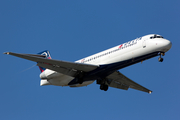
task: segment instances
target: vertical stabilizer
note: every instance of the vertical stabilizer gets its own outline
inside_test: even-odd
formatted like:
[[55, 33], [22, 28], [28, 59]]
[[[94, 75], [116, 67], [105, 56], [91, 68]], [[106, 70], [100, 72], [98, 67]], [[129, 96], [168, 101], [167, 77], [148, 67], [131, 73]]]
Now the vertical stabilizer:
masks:
[[[51, 59], [50, 52], [48, 50], [44, 50], [46, 51], [43, 51], [37, 54], [43, 55], [47, 56], [44, 58], [49, 59]], [[45, 71], [46, 69], [47, 68], [39, 67], [41, 72]]]

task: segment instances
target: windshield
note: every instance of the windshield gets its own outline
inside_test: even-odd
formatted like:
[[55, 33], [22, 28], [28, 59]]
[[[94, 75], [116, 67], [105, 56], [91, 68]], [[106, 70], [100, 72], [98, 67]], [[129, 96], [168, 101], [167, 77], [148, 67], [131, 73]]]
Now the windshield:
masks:
[[158, 35], [153, 35], [155, 36], [150, 37], [150, 39], [159, 38], [164, 38], [162, 36]]

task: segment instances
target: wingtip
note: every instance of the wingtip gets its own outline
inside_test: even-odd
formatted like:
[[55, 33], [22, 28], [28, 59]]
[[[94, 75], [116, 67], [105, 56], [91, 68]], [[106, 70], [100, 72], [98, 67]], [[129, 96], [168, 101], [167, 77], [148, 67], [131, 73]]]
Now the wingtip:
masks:
[[2, 54], [6, 54], [9, 55], [9, 52], [5, 52]]
[[149, 94], [153, 93], [151, 92], [153, 91], [149, 91]]

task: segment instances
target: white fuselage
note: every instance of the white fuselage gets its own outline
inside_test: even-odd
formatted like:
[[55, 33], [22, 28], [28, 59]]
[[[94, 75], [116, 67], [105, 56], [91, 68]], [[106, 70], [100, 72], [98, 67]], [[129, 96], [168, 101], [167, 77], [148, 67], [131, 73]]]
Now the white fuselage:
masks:
[[[121, 62], [124, 61], [133, 59], [139, 57], [156, 52], [167, 52], [171, 47], [171, 43], [170, 41], [165, 39], [162, 37], [153, 38], [151, 37], [155, 35], [153, 34], [149, 35], [147, 35], [136, 39], [114, 47], [109, 49], [90, 56], [79, 60], [74, 62], [89, 64], [98, 65], [103, 65]], [[45, 74], [47, 79], [42, 79], [41, 81], [41, 85], [51, 85], [64, 86], [68, 86], [68, 84], [72, 79], [73, 81], [74, 77], [72, 77], [47, 69], [46, 69], [43, 74]], [[94, 82], [94, 80], [90, 81], [87, 81], [82, 84], [71, 85], [70, 87], [75, 87], [86, 86]], [[40, 76], [41, 78], [41, 73]]]

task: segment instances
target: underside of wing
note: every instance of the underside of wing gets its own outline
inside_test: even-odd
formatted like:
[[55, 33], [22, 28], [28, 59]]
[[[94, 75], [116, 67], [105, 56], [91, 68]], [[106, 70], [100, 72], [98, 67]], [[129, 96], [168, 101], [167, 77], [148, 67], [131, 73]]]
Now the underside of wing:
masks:
[[121, 73], [117, 71], [113, 73], [108, 76], [107, 75], [107, 79], [111, 80], [110, 81], [109, 84], [110, 82], [109, 86], [112, 87], [123, 89], [123, 87], [126, 91], [129, 87], [130, 88], [138, 90], [145, 92], [151, 93], [152, 91], [142, 86], [128, 78], [124, 75]]
[[99, 66], [89, 64], [79, 63], [63, 61], [51, 59], [49, 59], [43, 58], [46, 56], [42, 55], [26, 54], [22, 54], [10, 52], [5, 52], [7, 53], [3, 53], [6, 54], [12, 55], [14, 56], [29, 60], [36, 62], [37, 62], [37, 65], [41, 67], [47, 68], [60, 73], [71, 76], [74, 76], [77, 71], [79, 71], [88, 72], [93, 70], [97, 68]]

